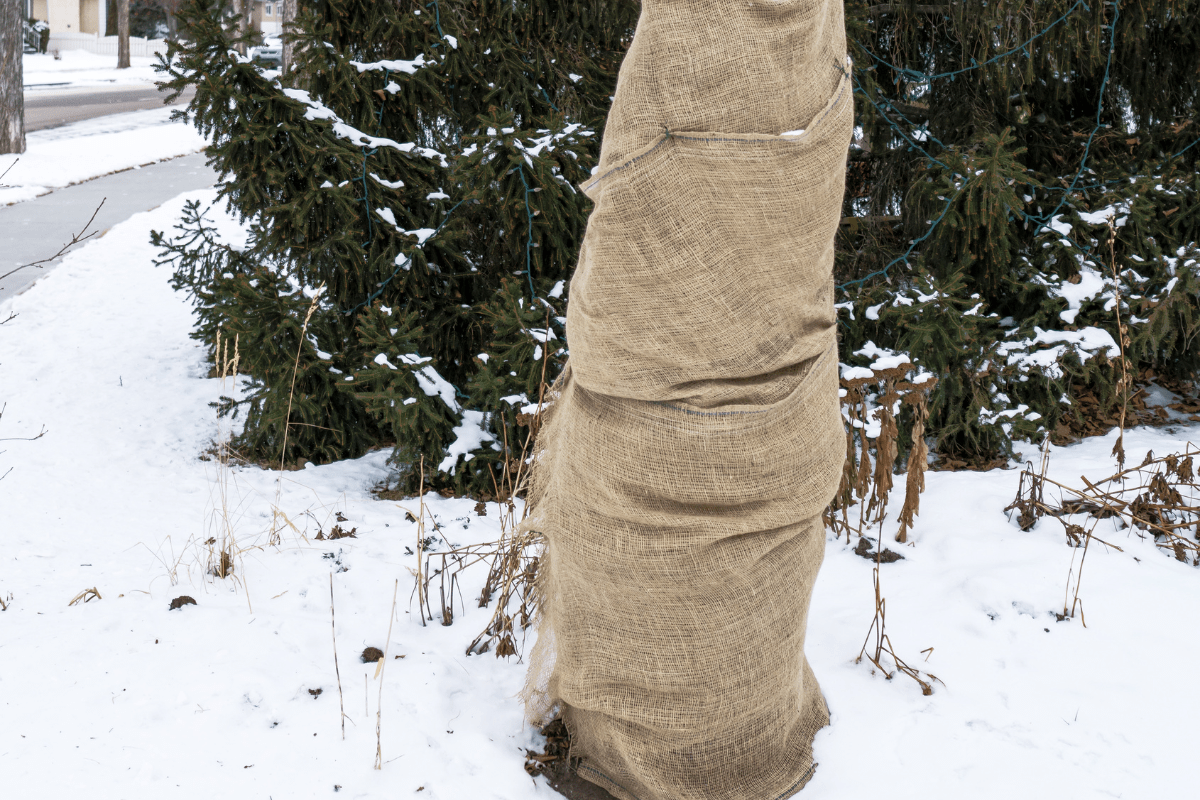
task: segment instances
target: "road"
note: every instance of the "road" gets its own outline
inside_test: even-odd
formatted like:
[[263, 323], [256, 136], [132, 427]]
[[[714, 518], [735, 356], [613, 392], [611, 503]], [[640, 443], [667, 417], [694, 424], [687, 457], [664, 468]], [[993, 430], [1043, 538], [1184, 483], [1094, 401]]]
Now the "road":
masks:
[[[168, 94], [162, 93], [153, 86], [126, 85], [107, 87], [44, 88], [24, 91], [25, 124], [27, 132], [46, 129], [105, 115], [144, 109], [160, 108]], [[190, 87], [177, 99], [176, 104], [186, 104], [195, 93], [194, 87]]]
[[[194, 154], [113, 174], [57, 190], [32, 200], [0, 208], [0, 275], [19, 265], [39, 260], [52, 255], [81, 229], [103, 199], [104, 203], [90, 230], [101, 232], [139, 212], [154, 208], [182, 192], [208, 187], [216, 183], [216, 173], [206, 165], [204, 154]], [[25, 268], [0, 281], [0, 301], [18, 294], [53, 267], [53, 262], [40, 268]]]

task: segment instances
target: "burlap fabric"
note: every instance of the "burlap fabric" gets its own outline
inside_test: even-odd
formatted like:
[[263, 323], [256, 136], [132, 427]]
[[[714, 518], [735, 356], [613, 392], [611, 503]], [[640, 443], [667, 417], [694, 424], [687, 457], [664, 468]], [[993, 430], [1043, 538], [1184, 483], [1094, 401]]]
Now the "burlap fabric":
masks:
[[583, 188], [595, 203], [572, 284], [567, 329], [571, 356], [538, 439], [529, 525], [544, 534], [546, 546], [539, 581], [541, 612], [525, 697], [531, 722], [562, 712], [584, 775], [623, 800], [775, 800], [796, 793], [811, 776], [813, 735], [828, 722], [826, 706], [803, 652], [809, 600], [826, 541], [819, 515], [835, 493], [844, 456], [844, 435], [838, 408], [832, 265], [853, 107], [845, 50], [841, 0], [644, 0], [637, 33], [622, 67], [596, 174]]

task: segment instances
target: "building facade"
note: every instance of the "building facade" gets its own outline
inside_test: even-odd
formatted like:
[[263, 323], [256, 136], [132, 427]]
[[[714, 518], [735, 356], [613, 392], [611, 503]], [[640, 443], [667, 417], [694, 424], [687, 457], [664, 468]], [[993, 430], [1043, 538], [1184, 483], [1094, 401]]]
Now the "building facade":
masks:
[[52, 33], [87, 33], [103, 35], [106, 23], [106, 3], [101, 0], [26, 0], [27, 13], [29, 17], [49, 22]]
[[[49, 22], [52, 34], [84, 33], [104, 36], [107, 28], [108, 4], [105, 0], [25, 0], [27, 16]], [[283, 16], [283, 0], [252, 0], [251, 19], [253, 28], [267, 36], [278, 36], [281, 31]]]

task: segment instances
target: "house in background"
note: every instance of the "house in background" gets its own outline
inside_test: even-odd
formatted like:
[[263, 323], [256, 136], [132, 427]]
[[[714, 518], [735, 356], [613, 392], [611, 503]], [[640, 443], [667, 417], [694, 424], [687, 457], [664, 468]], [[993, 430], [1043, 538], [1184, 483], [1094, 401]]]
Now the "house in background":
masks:
[[103, 35], [106, 27], [107, 5], [103, 0], [26, 0], [27, 17], [47, 21], [51, 27], [51, 33], [83, 33]]
[[256, 0], [252, 13], [252, 26], [265, 36], [279, 36], [282, 28], [283, 10], [281, 0]]
[[[47, 21], [50, 25], [51, 34], [89, 34], [102, 36], [115, 34], [115, 3], [111, 0], [24, 0], [27, 17]], [[278, 36], [281, 31], [283, 13], [282, 0], [251, 0], [251, 24], [254, 29], [267, 36]], [[165, 21], [166, 14], [164, 9], [163, 16]]]

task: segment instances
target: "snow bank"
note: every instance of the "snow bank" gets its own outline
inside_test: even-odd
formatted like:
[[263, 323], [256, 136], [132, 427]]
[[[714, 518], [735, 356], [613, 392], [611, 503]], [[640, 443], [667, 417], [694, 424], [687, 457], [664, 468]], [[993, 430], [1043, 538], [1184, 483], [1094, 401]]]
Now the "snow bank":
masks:
[[53, 190], [111, 173], [199, 151], [207, 145], [206, 140], [189, 124], [170, 121], [171, 107], [105, 116], [27, 134], [27, 152], [21, 155], [0, 155], [0, 173], [9, 170], [0, 183], [0, 206], [28, 200]]
[[23, 82], [26, 89], [40, 89], [85, 86], [120, 85], [149, 85], [162, 78], [154, 71], [155, 57], [131, 57], [131, 67], [126, 69], [116, 69], [116, 56], [95, 54], [82, 50], [60, 50], [60, 59], [56, 60], [52, 54], [23, 54]]

